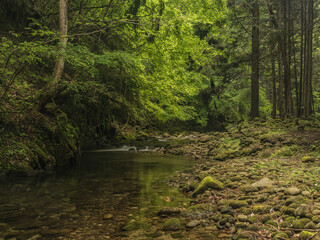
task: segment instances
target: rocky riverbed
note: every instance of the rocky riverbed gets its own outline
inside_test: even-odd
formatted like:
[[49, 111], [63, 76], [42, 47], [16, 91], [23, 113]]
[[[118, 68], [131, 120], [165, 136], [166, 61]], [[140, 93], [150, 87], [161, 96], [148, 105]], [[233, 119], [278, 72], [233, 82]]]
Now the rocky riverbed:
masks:
[[177, 188], [184, 194], [190, 198], [190, 205], [186, 207], [180, 207], [164, 208], [158, 212], [159, 224], [155, 227], [153, 235], [134, 236], [138, 239], [254, 239], [320, 239], [320, 167], [319, 152], [320, 130], [314, 123], [306, 122], [290, 123], [270, 121], [266, 122], [245, 123], [228, 127], [227, 132], [215, 133], [186, 133], [178, 135], [165, 136], [173, 142], [165, 147], [159, 148], [154, 151], [174, 154], [191, 156], [198, 159], [198, 164], [183, 172], [178, 173], [166, 180], [170, 187]]
[[[133, 203], [130, 195], [116, 194], [116, 197], [110, 195], [109, 190], [118, 187], [108, 180], [102, 181], [94, 177], [79, 179], [80, 185], [73, 180], [70, 185], [60, 184], [55, 180], [35, 195], [34, 201], [26, 204], [19, 195], [20, 191], [30, 191], [26, 188], [18, 185], [4, 187], [3, 191], [7, 190], [13, 193], [0, 201], [1, 219], [6, 219], [5, 223], [0, 223], [0, 239], [138, 239], [145, 240], [158, 239], [162, 240], [181, 239], [281, 239], [320, 239], [320, 144], [320, 128], [314, 123], [306, 121], [286, 122], [270, 120], [261, 122], [244, 123], [231, 125], [223, 132], [211, 132], [201, 133], [195, 132], [161, 133], [160, 143], [156, 142], [152, 152], [188, 156], [196, 159], [196, 164], [188, 168], [149, 186], [150, 191], [145, 191], [143, 196], [147, 197], [147, 203], [142, 210], [137, 211], [139, 202]], [[21, 223], [14, 227], [10, 226], [10, 219], [16, 223], [21, 214], [37, 221], [35, 226], [30, 220], [30, 225], [21, 219]], [[131, 188], [138, 189], [139, 185], [131, 181], [126, 192], [131, 192]], [[88, 187], [93, 189], [99, 186], [98, 196], [92, 191], [84, 190]], [[48, 206], [44, 212], [39, 210], [42, 205]], [[112, 209], [106, 207], [111, 205], [116, 207]], [[164, 190], [163, 185], [170, 187]], [[85, 203], [86, 198], [91, 201]], [[61, 212], [57, 216], [54, 212]]]

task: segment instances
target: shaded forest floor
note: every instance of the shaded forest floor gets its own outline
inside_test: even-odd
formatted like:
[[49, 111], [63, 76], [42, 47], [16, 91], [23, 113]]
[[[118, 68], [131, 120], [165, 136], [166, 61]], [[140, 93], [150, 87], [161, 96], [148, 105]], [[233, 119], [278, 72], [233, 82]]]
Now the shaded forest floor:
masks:
[[[190, 206], [186, 208], [163, 208], [159, 213], [161, 225], [155, 233], [158, 239], [303, 239], [320, 239], [320, 192], [320, 158], [320, 128], [314, 123], [306, 122], [292, 123], [269, 121], [229, 126], [226, 132], [216, 133], [192, 133], [168, 134], [164, 135], [170, 143], [164, 147], [156, 148], [157, 152], [191, 156], [197, 159], [198, 163], [190, 169], [178, 173], [168, 179], [169, 186], [178, 189], [190, 198]], [[135, 239], [149, 239], [144, 235]]]

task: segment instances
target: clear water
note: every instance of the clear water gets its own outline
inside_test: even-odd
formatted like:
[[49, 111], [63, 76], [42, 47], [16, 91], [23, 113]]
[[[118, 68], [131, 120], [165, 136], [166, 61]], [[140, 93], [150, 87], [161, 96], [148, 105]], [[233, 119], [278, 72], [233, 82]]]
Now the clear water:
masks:
[[179, 157], [140, 153], [98, 151], [84, 153], [81, 160], [72, 168], [65, 168], [59, 171], [53, 176], [30, 178], [16, 178], [0, 183], [0, 239], [119, 239], [129, 237], [130, 231], [149, 228], [158, 223], [156, 213], [162, 206], [182, 206], [187, 201], [175, 189], [171, 189], [160, 183], [164, 178], [191, 165], [191, 160]]

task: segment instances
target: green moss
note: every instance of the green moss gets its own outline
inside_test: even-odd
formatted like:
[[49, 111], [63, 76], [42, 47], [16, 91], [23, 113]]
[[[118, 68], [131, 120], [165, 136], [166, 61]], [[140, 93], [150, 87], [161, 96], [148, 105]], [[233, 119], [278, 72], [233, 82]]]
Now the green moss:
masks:
[[163, 230], [166, 231], [176, 231], [181, 229], [181, 224], [180, 220], [176, 218], [173, 218], [168, 220], [164, 223], [163, 228]]
[[275, 240], [278, 240], [289, 239], [289, 238], [287, 234], [283, 232], [278, 232], [280, 233], [276, 233], [276, 235], [271, 239]]
[[260, 204], [253, 206], [252, 210], [253, 212], [253, 213], [257, 214], [262, 213], [268, 213], [270, 211], [271, 207], [267, 205]]
[[280, 211], [285, 214], [290, 215], [294, 215], [295, 213], [295, 209], [290, 207], [284, 206], [282, 207], [281, 207]]
[[262, 223], [265, 223], [269, 221], [270, 219], [271, 221], [271, 216], [269, 215], [266, 215], [262, 216], [262, 220], [261, 218]]
[[229, 202], [229, 206], [230, 206], [235, 209], [243, 207], [248, 207], [249, 205], [247, 201], [241, 200], [232, 200]]
[[306, 156], [304, 157], [303, 157], [301, 161], [306, 163], [309, 162], [315, 162], [316, 160], [316, 158], [312, 156]]
[[224, 188], [223, 183], [222, 183], [218, 180], [209, 176], [207, 176], [202, 180], [192, 195], [195, 196], [196, 196], [203, 193], [204, 192], [208, 189], [212, 189], [221, 190]]
[[277, 227], [277, 223], [273, 220], [268, 220], [268, 221], [264, 223], [267, 225], [269, 225]]
[[302, 240], [308, 240], [312, 238], [314, 234], [314, 233], [306, 231], [302, 231], [299, 236], [299, 239]]
[[293, 222], [293, 228], [298, 229], [302, 229], [312, 220], [305, 218], [301, 218], [303, 219], [298, 219], [294, 221]]
[[256, 215], [252, 215], [254, 216], [249, 216], [248, 219], [251, 224], [255, 223], [258, 219], [258, 216]]

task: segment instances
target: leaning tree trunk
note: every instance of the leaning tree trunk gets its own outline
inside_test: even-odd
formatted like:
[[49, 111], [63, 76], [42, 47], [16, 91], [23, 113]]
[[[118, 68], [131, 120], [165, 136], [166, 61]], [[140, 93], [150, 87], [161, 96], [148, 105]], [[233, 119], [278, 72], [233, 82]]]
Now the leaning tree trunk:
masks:
[[259, 117], [259, 69], [260, 49], [259, 51], [260, 46], [259, 31], [259, 5], [258, 0], [254, 0], [252, 4], [252, 52], [251, 65], [252, 69], [251, 80], [251, 118]]
[[42, 111], [47, 104], [58, 96], [67, 88], [67, 84], [62, 84], [60, 80], [61, 79], [64, 67], [65, 59], [64, 55], [65, 55], [67, 44], [67, 26], [68, 28], [67, 19], [67, 0], [60, 0], [60, 37], [59, 46], [60, 55], [56, 62], [55, 67], [53, 73], [53, 80], [48, 82], [41, 90], [38, 99], [37, 103], [35, 106], [35, 111]]
[[66, 50], [67, 42], [67, 31], [68, 27], [67, 8], [67, 1], [69, 0], [60, 0], [60, 21], [59, 19], [60, 25], [60, 41], [59, 45], [60, 55], [56, 63], [55, 68], [53, 74], [53, 80], [57, 80], [61, 78], [64, 67], [64, 64], [65, 60], [64, 55]]

